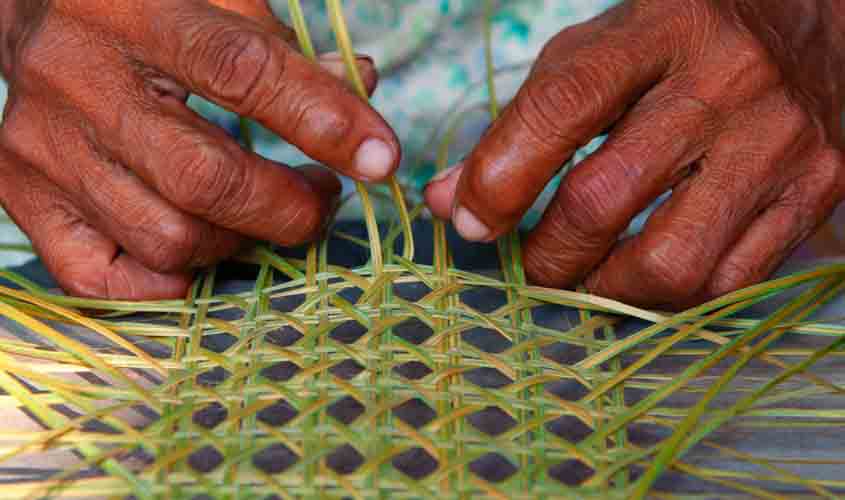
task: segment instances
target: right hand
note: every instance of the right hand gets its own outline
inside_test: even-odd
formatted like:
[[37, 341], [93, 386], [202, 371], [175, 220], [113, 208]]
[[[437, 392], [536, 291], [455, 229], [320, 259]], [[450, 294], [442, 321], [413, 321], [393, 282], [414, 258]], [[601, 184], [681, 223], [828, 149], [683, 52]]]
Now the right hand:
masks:
[[[333, 209], [341, 188], [334, 174], [319, 168], [290, 169], [244, 150], [221, 129], [202, 119], [185, 105], [189, 93], [195, 93], [237, 114], [255, 119], [321, 163], [361, 181], [382, 181], [399, 166], [400, 146], [394, 133], [382, 118], [342, 82], [343, 65], [337, 56], [326, 56], [315, 66], [295, 50], [291, 31], [276, 21], [264, 0], [61, 0], [48, 2], [5, 0], [0, 9], [0, 68], [9, 84], [9, 99], [0, 132], [0, 203], [31, 239], [48, 269], [67, 292], [86, 297], [139, 300], [182, 297], [188, 289], [193, 268], [213, 264], [236, 253], [251, 239], [267, 240], [289, 247], [316, 238]], [[358, 63], [371, 92], [378, 78], [371, 60], [361, 57]]]

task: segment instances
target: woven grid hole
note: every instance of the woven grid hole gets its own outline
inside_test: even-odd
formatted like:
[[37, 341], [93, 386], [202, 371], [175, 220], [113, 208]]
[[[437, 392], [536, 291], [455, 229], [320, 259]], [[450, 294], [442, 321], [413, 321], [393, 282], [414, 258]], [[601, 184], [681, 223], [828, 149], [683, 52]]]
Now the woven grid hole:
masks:
[[188, 465], [195, 471], [199, 473], [210, 473], [219, 467], [224, 461], [224, 456], [214, 445], [205, 445], [192, 453], [188, 456], [187, 461]]
[[335, 327], [330, 334], [331, 339], [346, 344], [353, 344], [358, 341], [361, 337], [367, 333], [368, 328], [357, 321], [353, 320], [348, 320]]
[[216, 387], [224, 383], [231, 375], [230, 371], [220, 366], [216, 366], [203, 372], [196, 377], [197, 384], [206, 387]]
[[260, 372], [262, 377], [274, 382], [285, 382], [291, 379], [295, 376], [302, 370], [300, 366], [290, 361], [281, 361], [283, 362], [278, 362], [264, 368]]
[[410, 361], [405, 363], [399, 364], [393, 367], [393, 371], [400, 376], [408, 380], [421, 380], [433, 373], [433, 371], [429, 366], [422, 362], [418, 361]]
[[256, 417], [259, 421], [273, 427], [281, 427], [285, 425], [295, 418], [300, 413], [291, 404], [284, 400], [280, 400], [264, 408], [257, 412]]
[[332, 375], [344, 380], [350, 380], [359, 376], [359, 375], [367, 369], [354, 359], [346, 359], [337, 363], [330, 368], [329, 371]]
[[268, 343], [281, 347], [288, 347], [293, 345], [300, 341], [303, 337], [302, 333], [290, 326], [284, 326], [265, 333], [265, 338]]
[[362, 403], [352, 396], [345, 396], [328, 406], [326, 413], [333, 418], [346, 425], [353, 423], [356, 420], [366, 411], [366, 407]]
[[514, 380], [497, 368], [491, 367], [479, 367], [468, 370], [464, 375], [465, 379], [478, 387], [486, 389], [502, 389], [514, 383]]
[[518, 422], [509, 414], [497, 406], [489, 406], [468, 416], [467, 420], [474, 428], [487, 435], [492, 437], [496, 437], [507, 432], [517, 426]]
[[353, 473], [365, 463], [366, 459], [355, 447], [350, 444], [346, 444], [337, 448], [326, 456], [325, 461], [326, 466], [335, 472], [341, 475], [348, 475]]
[[571, 443], [578, 444], [593, 433], [593, 428], [584, 423], [581, 419], [573, 415], [564, 415], [546, 423], [545, 428], [554, 435]]
[[468, 468], [473, 474], [486, 481], [493, 483], [500, 483], [507, 480], [516, 474], [519, 470], [517, 466], [501, 453], [494, 452], [483, 455], [469, 464]]
[[283, 444], [279, 443], [275, 443], [263, 449], [252, 456], [252, 463], [254, 467], [268, 474], [274, 475], [283, 473], [295, 465], [301, 458], [289, 448]]
[[218, 402], [214, 402], [195, 412], [192, 417], [192, 421], [196, 425], [209, 430], [213, 429], [225, 421], [228, 416], [228, 411], [225, 406]]
[[392, 334], [396, 337], [415, 345], [423, 344], [427, 340], [434, 334], [434, 330], [427, 324], [418, 318], [411, 318], [399, 324], [392, 329]]
[[406, 424], [416, 429], [419, 429], [425, 426], [437, 417], [437, 412], [424, 401], [418, 397], [407, 401], [393, 408], [392, 413], [398, 418]]
[[422, 447], [415, 447], [395, 456], [391, 462], [395, 469], [415, 480], [419, 481], [434, 473], [439, 468], [439, 462]]
[[497, 354], [505, 352], [513, 346], [513, 342], [498, 331], [488, 328], [480, 327], [477, 327], [466, 330], [462, 335], [462, 340], [467, 343], [485, 352]]
[[571, 459], [550, 467], [548, 472], [549, 476], [568, 486], [574, 487], [582, 485], [586, 481], [593, 477], [595, 470], [578, 459]]

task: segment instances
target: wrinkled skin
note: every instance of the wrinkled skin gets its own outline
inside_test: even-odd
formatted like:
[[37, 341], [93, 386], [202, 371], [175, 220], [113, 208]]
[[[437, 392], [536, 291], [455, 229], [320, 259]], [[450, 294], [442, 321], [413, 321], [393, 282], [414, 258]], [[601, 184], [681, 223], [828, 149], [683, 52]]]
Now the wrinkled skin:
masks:
[[[489, 241], [513, 229], [547, 183], [576, 149], [603, 131], [611, 129], [606, 145], [567, 175], [539, 225], [525, 239], [525, 268], [532, 282], [554, 287], [572, 286], [584, 281], [591, 292], [644, 306], [681, 308], [759, 282], [827, 218], [844, 196], [842, 122], [845, 45], [845, 4], [839, 0], [629, 0], [594, 20], [565, 30], [546, 46], [526, 84], [466, 160], [431, 183], [425, 195], [434, 214], [452, 219], [460, 233], [470, 240]], [[671, 198], [653, 215], [640, 235], [618, 241], [633, 218], [671, 188]]]
[[[0, 203], [31, 238], [38, 253], [63, 288], [74, 295], [120, 299], [178, 298], [186, 293], [193, 269], [228, 258], [255, 238], [291, 246], [317, 237], [334, 208], [342, 186], [332, 172], [316, 167], [293, 169], [273, 163], [243, 149], [222, 130], [199, 117], [184, 104], [190, 93], [200, 95], [230, 110], [260, 122], [320, 162], [359, 180], [382, 181], [399, 165], [400, 149], [397, 138], [381, 117], [342, 82], [343, 65], [337, 56], [327, 55], [315, 66], [297, 52], [290, 30], [278, 23], [263, 0], [4, 0], [0, 5], [0, 68], [9, 84], [10, 95], [0, 135]], [[372, 61], [362, 56], [358, 62], [371, 92], [378, 80]]]

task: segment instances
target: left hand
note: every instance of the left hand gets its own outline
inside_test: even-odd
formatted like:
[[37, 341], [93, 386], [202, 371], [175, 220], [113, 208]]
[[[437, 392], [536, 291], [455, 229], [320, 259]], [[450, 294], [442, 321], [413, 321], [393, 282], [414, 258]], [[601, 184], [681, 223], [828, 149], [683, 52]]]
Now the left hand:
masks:
[[[821, 0], [786, 0], [775, 8], [766, 0], [629, 0], [590, 22], [564, 30], [546, 46], [523, 88], [463, 163], [432, 181], [425, 195], [434, 215], [452, 219], [458, 231], [468, 240], [491, 241], [513, 229], [561, 166], [579, 147], [612, 126], [607, 143], [567, 175], [539, 225], [525, 238], [524, 263], [529, 279], [538, 284], [555, 287], [572, 286], [584, 280], [590, 292], [647, 307], [685, 307], [753, 284], [767, 277], [792, 250], [818, 227], [845, 196], [841, 113], [845, 92], [843, 15], [836, 2]], [[619, 238], [634, 218], [670, 189], [673, 195], [650, 219], [641, 234], [620, 242]]]

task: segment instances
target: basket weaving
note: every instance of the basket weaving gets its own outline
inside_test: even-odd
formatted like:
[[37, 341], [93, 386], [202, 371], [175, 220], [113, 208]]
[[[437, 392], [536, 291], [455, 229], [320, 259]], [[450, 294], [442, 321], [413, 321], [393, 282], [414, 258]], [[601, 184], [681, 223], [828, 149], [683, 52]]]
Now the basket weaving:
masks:
[[[232, 290], [222, 286], [216, 268], [200, 273], [186, 302], [121, 303], [56, 296], [18, 275], [0, 271], [14, 286], [0, 286], [0, 316], [8, 333], [0, 339], [0, 477], [0, 498], [478, 498], [758, 498], [837, 497], [845, 494], [845, 458], [824, 453], [845, 446], [845, 386], [834, 378], [845, 354], [845, 327], [812, 319], [819, 309], [845, 292], [845, 264], [821, 267], [742, 290], [677, 315], [648, 311], [581, 293], [528, 286], [522, 274], [519, 238], [511, 234], [499, 243], [500, 269], [496, 275], [455, 268], [444, 223], [421, 221], [422, 207], [406, 207], [403, 187], [394, 179], [385, 192], [358, 184], [367, 229], [362, 238], [337, 229], [300, 258], [284, 256], [263, 245], [240, 259], [258, 273], [250, 290]], [[338, 0], [326, 0], [335, 33], [355, 88], [365, 96]], [[358, 246], [368, 262], [358, 267], [335, 265], [328, 258], [331, 245]], [[771, 456], [748, 451], [748, 443], [762, 440], [795, 443], [796, 454]], [[290, 0], [291, 15], [304, 54], [315, 56], [297, 0]], [[397, 220], [376, 218], [372, 196], [389, 196], [396, 206]], [[415, 254], [423, 246], [432, 248], [432, 263], [422, 264]], [[770, 313], [762, 317], [746, 314], [766, 304]], [[498, 109], [491, 81], [491, 116]]]

